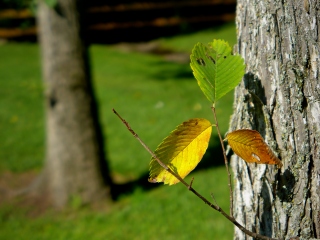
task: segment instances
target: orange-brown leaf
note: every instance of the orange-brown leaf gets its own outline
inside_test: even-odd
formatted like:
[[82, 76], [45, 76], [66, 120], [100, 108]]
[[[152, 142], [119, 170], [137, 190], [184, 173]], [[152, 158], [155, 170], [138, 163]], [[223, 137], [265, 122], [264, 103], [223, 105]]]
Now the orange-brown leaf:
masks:
[[230, 146], [234, 152], [236, 154], [240, 157], [247, 162], [251, 163], [268, 164], [275, 164], [279, 166], [277, 167], [282, 167], [282, 163], [274, 154], [268, 145], [264, 141], [264, 140], [258, 131], [246, 129], [240, 129], [227, 134], [226, 138]]

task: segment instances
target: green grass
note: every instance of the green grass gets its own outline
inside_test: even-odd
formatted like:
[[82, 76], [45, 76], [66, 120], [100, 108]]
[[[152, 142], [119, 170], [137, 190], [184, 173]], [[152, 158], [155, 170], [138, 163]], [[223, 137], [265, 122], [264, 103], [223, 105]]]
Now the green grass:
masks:
[[[136, 177], [147, 171], [150, 156], [132, 136], [117, 117], [112, 112], [113, 107], [129, 122], [131, 126], [148, 145], [152, 150], [180, 123], [194, 117], [204, 117], [213, 120], [210, 104], [202, 93], [193, 77], [189, 65], [167, 62], [156, 56], [128, 53], [122, 53], [114, 49], [103, 46], [95, 46], [91, 49], [93, 54], [93, 68], [95, 76], [98, 101], [101, 103], [101, 118], [104, 125], [108, 154], [110, 158], [111, 169], [119, 173]], [[217, 111], [222, 119], [227, 119], [231, 112], [232, 92], [223, 101], [217, 103]], [[223, 132], [227, 129], [228, 121], [221, 121]], [[225, 110], [225, 103], [230, 107]]]
[[[106, 139], [107, 156], [113, 175], [120, 179], [135, 181], [147, 173], [150, 156], [132, 136], [113, 113], [112, 108], [116, 109], [147, 144], [153, 150], [179, 123], [194, 117], [205, 117], [213, 122], [210, 104], [199, 89], [188, 65], [164, 61], [160, 56], [122, 52], [111, 46], [100, 45], [90, 47], [95, 90], [99, 105], [101, 121]], [[141, 185], [136, 185], [132, 191], [125, 194], [108, 209], [92, 210], [84, 208], [57, 213], [51, 212], [36, 218], [29, 218], [23, 209], [16, 209], [14, 205], [0, 206], [0, 239], [160, 239], [231, 239], [234, 227], [218, 213], [212, 210], [184, 188], [182, 184], [169, 187], [159, 184], [157, 188], [147, 190]], [[0, 171], [10, 171], [18, 173], [36, 169], [41, 170], [44, 157], [44, 110], [38, 45], [29, 44], [15, 44], [11, 43], [0, 46], [0, 140]], [[225, 168], [212, 166], [223, 161], [216, 149], [220, 150], [215, 131], [213, 135], [208, 152], [203, 163], [187, 178], [195, 177], [194, 187], [211, 200], [211, 192], [223, 209], [228, 210], [228, 192]], [[234, 32], [234, 25], [228, 25], [223, 28], [160, 40], [162, 45], [178, 51], [190, 51], [196, 42], [208, 42], [215, 38], [223, 38], [231, 43], [235, 43]], [[227, 130], [233, 97], [231, 92], [217, 104], [217, 112], [223, 134]], [[150, 186], [145, 176], [144, 185]]]
[[0, 137], [1, 141], [0, 150], [0, 170], [23, 171], [40, 167], [43, 161], [44, 149], [44, 123], [43, 100], [43, 93], [41, 81], [39, 53], [38, 46], [34, 45], [18, 44], [7, 44], [0, 47], [0, 110]]
[[236, 37], [235, 24], [232, 22], [213, 29], [209, 29], [196, 33], [198, 34], [191, 33], [187, 35], [176, 36], [171, 38], [160, 39], [160, 44], [161, 42], [163, 47], [171, 48], [177, 51], [179, 51], [191, 53], [193, 46], [198, 42], [205, 44], [212, 41], [214, 39], [223, 39], [229, 43], [232, 47], [236, 42]]
[[[212, 210], [184, 188], [181, 183], [173, 187], [161, 186], [151, 191], [145, 192], [139, 188], [129, 196], [124, 197], [114, 205], [111, 211], [104, 210], [96, 211], [82, 210], [75, 213], [68, 212], [57, 214], [52, 213], [42, 217], [34, 219], [27, 219], [23, 213], [14, 213], [15, 209], [5, 208], [0, 208], [0, 222], [1, 226], [0, 239], [90, 239], [112, 239], [116, 240], [137, 239], [216, 239], [223, 240], [231, 239], [232, 235], [232, 225], [222, 218], [220, 214]], [[204, 170], [194, 175], [195, 177], [194, 187], [210, 199], [210, 192], [215, 193], [215, 197], [218, 202], [223, 208], [228, 209], [227, 205], [228, 193], [226, 181], [225, 177], [220, 178], [220, 176], [225, 176], [225, 169], [221, 167], [214, 170]]]

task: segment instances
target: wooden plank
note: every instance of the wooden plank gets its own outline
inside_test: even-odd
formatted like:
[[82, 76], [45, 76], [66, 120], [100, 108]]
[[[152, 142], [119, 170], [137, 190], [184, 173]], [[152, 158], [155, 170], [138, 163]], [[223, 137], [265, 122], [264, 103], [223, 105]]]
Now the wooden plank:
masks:
[[20, 10], [11, 9], [7, 9], [5, 10], [1, 10], [0, 13], [0, 19], [19, 19], [34, 18], [34, 15], [32, 14], [30, 10], [26, 9]]
[[214, 1], [210, 0], [204, 0], [200, 1], [190, 1], [176, 2], [172, 1], [166, 2], [138, 2], [126, 4], [120, 4], [112, 6], [108, 5], [99, 6], [95, 7], [95, 6], [89, 8], [88, 12], [92, 13], [95, 12], [119, 12], [126, 11], [145, 10], [149, 10], [169, 8], [180, 8], [184, 7], [205, 6], [224, 5], [235, 5], [237, 1], [233, 0], [218, 0]]
[[31, 27], [26, 29], [16, 28], [0, 28], [0, 38], [13, 38], [25, 36], [32, 36], [37, 34], [37, 32], [36, 27]]

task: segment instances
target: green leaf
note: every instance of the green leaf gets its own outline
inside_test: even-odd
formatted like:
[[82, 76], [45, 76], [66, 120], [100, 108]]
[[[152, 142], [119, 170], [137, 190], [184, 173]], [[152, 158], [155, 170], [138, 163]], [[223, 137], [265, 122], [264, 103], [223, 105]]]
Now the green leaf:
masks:
[[[211, 134], [212, 129], [212, 125], [207, 119], [195, 118], [182, 123], [166, 138], [163, 141], [156, 149], [155, 154], [158, 158], [174, 172], [178, 174], [182, 179], [186, 176], [195, 168], [202, 158], [207, 149]], [[168, 172], [152, 157], [150, 164], [150, 175], [149, 182], [163, 182], [170, 185], [180, 182], [177, 178]]]
[[231, 48], [228, 43], [222, 40], [215, 40], [206, 46], [201, 43], [197, 43], [193, 49], [190, 57], [191, 59], [191, 68], [200, 88], [211, 103], [216, 103], [219, 99], [238, 85], [244, 75], [245, 69], [244, 60], [238, 55], [232, 55]]

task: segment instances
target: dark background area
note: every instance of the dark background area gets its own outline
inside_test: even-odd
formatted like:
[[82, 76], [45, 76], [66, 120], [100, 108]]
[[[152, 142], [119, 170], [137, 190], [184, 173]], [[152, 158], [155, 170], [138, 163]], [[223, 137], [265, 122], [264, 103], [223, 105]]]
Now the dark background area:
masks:
[[[133, 1], [131, 0], [111, 1], [95, 0], [86, 2], [85, 11], [86, 11], [85, 26], [86, 35], [89, 43], [102, 43], [135, 42], [148, 41], [156, 38], [176, 35], [213, 27], [229, 21], [234, 21], [236, 0], [195, 0], [161, 1], [154, 0], [142, 1]], [[34, 14], [36, 8], [29, 0], [0, 0], [0, 39], [19, 41], [36, 41], [36, 22]]]

